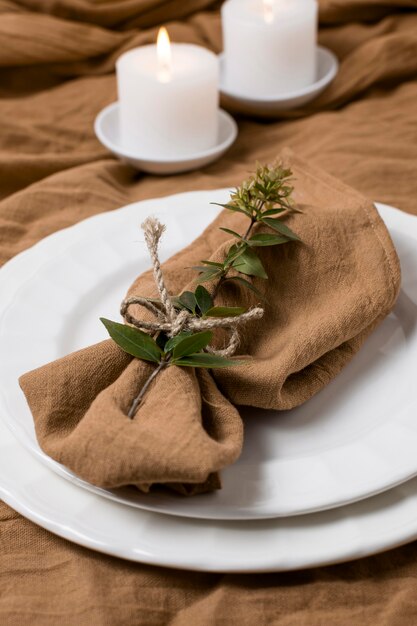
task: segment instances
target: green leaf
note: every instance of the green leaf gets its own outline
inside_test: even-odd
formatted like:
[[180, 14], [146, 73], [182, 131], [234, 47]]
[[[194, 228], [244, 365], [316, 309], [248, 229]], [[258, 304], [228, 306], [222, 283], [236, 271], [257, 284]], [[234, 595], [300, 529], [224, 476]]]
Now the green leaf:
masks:
[[287, 199], [285, 199], [285, 196], [281, 196], [277, 201], [284, 209], [289, 211], [291, 212], [302, 213], [303, 211], [294, 203]]
[[203, 353], [196, 354], [192, 354], [177, 360], [170, 363], [180, 366], [192, 367], [211, 368], [219, 368], [245, 364], [245, 361], [233, 360], [211, 354]]
[[263, 194], [266, 195], [268, 192], [268, 190], [266, 186], [258, 182], [255, 182], [253, 186], [254, 188], [255, 189], [259, 191]]
[[126, 352], [137, 358], [157, 363], [161, 361], [162, 353], [160, 348], [152, 337], [136, 328], [115, 322], [104, 318], [100, 318], [107, 330], [111, 338]]
[[188, 337], [193, 334], [192, 333], [191, 331], [182, 331], [182, 332], [175, 336], [169, 339], [166, 343], [164, 348], [166, 353], [172, 351], [176, 345], [186, 337]]
[[233, 263], [233, 267], [239, 272], [247, 275], [260, 277], [266, 279], [268, 277], [264, 268], [259, 258], [255, 252], [251, 248], [247, 248], [237, 260]]
[[243, 213], [244, 214], [250, 216], [250, 212], [239, 206], [231, 204], [224, 204], [212, 202], [210, 204], [222, 207], [231, 211]]
[[215, 269], [211, 269], [204, 272], [202, 273], [198, 276], [196, 280], [197, 284], [201, 284], [201, 283], [210, 281], [217, 277], [221, 275], [222, 271]]
[[192, 266], [189, 268], [186, 269], [192, 269], [197, 271], [201, 273], [207, 271], [208, 268], [205, 266]]
[[163, 351], [165, 350], [165, 346], [168, 340], [168, 338], [164, 331], [160, 332], [159, 333], [156, 339], [157, 346], [158, 345], [161, 349]]
[[232, 317], [240, 315], [248, 310], [244, 307], [228, 307], [216, 306], [211, 308], [206, 312], [205, 317]]
[[207, 260], [202, 260], [201, 262], [206, 265], [216, 267], [221, 269], [223, 268], [223, 264], [218, 262], [215, 262]]
[[195, 291], [195, 297], [199, 308], [202, 315], [204, 315], [213, 305], [213, 301], [211, 296], [207, 289], [200, 284]]
[[245, 242], [246, 243], [233, 244], [229, 250], [227, 254], [225, 259], [225, 263], [229, 265], [234, 261], [240, 256], [241, 256], [247, 247], [247, 243]]
[[171, 299], [171, 301], [174, 307], [178, 309], [182, 309], [186, 308], [180, 301], [178, 296], [172, 296]]
[[184, 338], [176, 344], [173, 350], [173, 359], [175, 360], [198, 352], [204, 348], [209, 344], [212, 339], [213, 333], [210, 331], [204, 331], [189, 336]]
[[241, 240], [243, 240], [243, 237], [238, 233], [230, 229], [224, 227], [220, 227], [220, 231], [221, 230]]
[[265, 297], [252, 283], [240, 276], [230, 276], [232, 277], [228, 277], [223, 281], [225, 282], [230, 281], [234, 281], [238, 282], [255, 293], [261, 300], [266, 301]]
[[265, 217], [275, 215], [280, 213], [285, 212], [286, 209], [277, 207], [278, 208], [272, 208], [262, 212], [262, 216]]
[[289, 239], [294, 240], [301, 240], [285, 223], [281, 222], [279, 218], [275, 218], [262, 217], [262, 221], [270, 227], [275, 230]]
[[261, 233], [253, 235], [248, 241], [248, 243], [251, 247], [255, 247], [263, 246], [263, 247], [276, 245], [288, 242], [289, 238], [285, 236], [281, 235], [277, 235], [266, 233]]
[[179, 295], [178, 299], [181, 304], [192, 313], [195, 313], [195, 309], [197, 304], [196, 299], [194, 293], [193, 293], [189, 291], [185, 291]]

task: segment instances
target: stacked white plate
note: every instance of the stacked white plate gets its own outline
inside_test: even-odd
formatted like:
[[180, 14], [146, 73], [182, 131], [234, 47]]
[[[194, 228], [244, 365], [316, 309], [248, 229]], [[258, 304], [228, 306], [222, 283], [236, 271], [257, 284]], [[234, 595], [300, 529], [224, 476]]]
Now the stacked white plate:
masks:
[[174, 495], [142, 494], [132, 489], [109, 491], [90, 486], [45, 455], [37, 444], [31, 415], [17, 381], [20, 374], [106, 337], [106, 331], [97, 319], [101, 316], [118, 319], [118, 306], [132, 280], [150, 265], [138, 226], [148, 214], [159, 216], [169, 229], [161, 250], [166, 259], [192, 241], [219, 213], [209, 202], [227, 201], [228, 190], [188, 193], [134, 204], [89, 219], [49, 237], [10, 261], [0, 271], [0, 496], [16, 510], [48, 530], [90, 548], [140, 562], [207, 571], [259, 572], [296, 569], [357, 558], [405, 543], [417, 537], [417, 441], [417, 399], [414, 374], [417, 355], [417, 219], [390, 207], [377, 205], [393, 237], [402, 264], [402, 290], [394, 310], [367, 341], [361, 351], [333, 382], [304, 406], [288, 412], [255, 411], [246, 407], [242, 412], [246, 427], [245, 448], [239, 461], [223, 472], [223, 490], [185, 500]]

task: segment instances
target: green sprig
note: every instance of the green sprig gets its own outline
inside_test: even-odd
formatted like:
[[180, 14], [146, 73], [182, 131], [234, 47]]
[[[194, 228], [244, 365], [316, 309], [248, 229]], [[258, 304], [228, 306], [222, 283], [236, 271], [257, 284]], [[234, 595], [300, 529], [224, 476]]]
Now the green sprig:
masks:
[[[228, 203], [218, 205], [229, 211], [241, 213], [249, 219], [246, 231], [242, 234], [225, 227], [219, 228], [234, 239], [222, 262], [204, 260], [192, 268], [198, 272], [195, 291], [188, 290], [170, 299], [177, 310], [185, 310], [197, 317], [204, 318], [239, 316], [248, 309], [241, 307], [215, 306], [214, 300], [220, 289], [229, 282], [235, 282], [250, 290], [263, 300], [263, 295], [251, 281], [255, 278], [266, 280], [268, 276], [255, 248], [280, 245], [292, 241], [300, 241], [298, 237], [282, 219], [291, 212], [299, 212], [292, 199], [292, 172], [280, 163], [269, 167], [258, 165], [255, 173], [232, 192]], [[111, 338], [126, 352], [134, 357], [157, 364], [157, 368], [152, 373], [133, 402], [128, 415], [133, 417], [149, 385], [163, 368], [174, 365], [184, 367], [218, 368], [241, 364], [245, 361], [210, 354], [207, 350], [214, 335], [210, 330], [200, 332], [184, 331], [171, 338], [161, 331], [154, 338], [137, 328], [101, 318]], [[155, 307], [162, 306], [159, 299], [147, 298]], [[214, 284], [211, 294], [202, 284], [207, 282]], [[258, 226], [267, 230], [256, 232]]]
[[[271, 167], [259, 165], [254, 174], [233, 191], [229, 202], [224, 204], [214, 203], [229, 211], [243, 213], [249, 220], [248, 228], [244, 234], [221, 226], [221, 230], [236, 239], [226, 254], [223, 263], [218, 263], [214, 265], [212, 261], [202, 260], [201, 265], [194, 268], [199, 272], [197, 283], [218, 281], [214, 289], [214, 297], [225, 282], [230, 279], [229, 275], [231, 271], [251, 277], [267, 279], [268, 277], [260, 259], [253, 248], [279, 245], [291, 241], [299, 241], [299, 237], [281, 219], [290, 212], [298, 211], [292, 199], [292, 171], [279, 164]], [[246, 279], [242, 278], [239, 282], [259, 295], [258, 290]], [[258, 225], [264, 225], [270, 232], [253, 233], [254, 228]]]
[[[126, 352], [134, 357], [161, 365], [170, 366], [175, 365], [179, 366], [213, 368], [226, 367], [243, 363], [242, 361], [227, 359], [223, 357], [203, 352], [211, 342], [213, 337], [212, 331], [205, 331], [192, 334], [187, 332], [181, 333], [169, 339], [161, 332], [156, 340], [139, 329], [104, 318], [100, 318], [112, 339]], [[235, 315], [241, 314], [235, 311]], [[162, 341], [157, 340], [162, 337]]]

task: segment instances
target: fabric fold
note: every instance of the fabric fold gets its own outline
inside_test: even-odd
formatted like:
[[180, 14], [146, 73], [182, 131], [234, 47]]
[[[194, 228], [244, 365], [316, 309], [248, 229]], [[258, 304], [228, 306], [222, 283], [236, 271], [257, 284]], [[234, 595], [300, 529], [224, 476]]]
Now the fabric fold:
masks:
[[[302, 241], [256, 249], [269, 276], [267, 281], [255, 278], [255, 286], [265, 292], [265, 312], [262, 320], [252, 320], [244, 327], [238, 352], [244, 364], [223, 369], [203, 370], [173, 366], [162, 370], [151, 384], [133, 420], [128, 417], [129, 407], [155, 366], [128, 356], [110, 340], [80, 351], [22, 376], [20, 382], [33, 414], [39, 443], [46, 453], [91, 483], [104, 487], [135, 485], [146, 492], [153, 484], [165, 484], [186, 494], [219, 486], [217, 473], [237, 459], [242, 449], [243, 429], [237, 406], [246, 405], [267, 409], [290, 409], [306, 401], [326, 385], [356, 353], [368, 335], [392, 308], [399, 290], [400, 272], [397, 256], [385, 227], [372, 204], [352, 189], [287, 152], [282, 156], [291, 163], [295, 179], [295, 199], [301, 212], [289, 214], [285, 220]], [[243, 232], [246, 218], [239, 213], [224, 210], [201, 236], [163, 265], [169, 293], [176, 295], [188, 288], [195, 273], [189, 268], [208, 256], [217, 260], [225, 255], [229, 237], [219, 226]], [[257, 296], [238, 283], [221, 289], [215, 303], [231, 306], [252, 306]], [[154, 296], [156, 290], [151, 272], [145, 272], [129, 289], [129, 295]]]
[[[131, 401], [152, 371], [151, 364], [129, 357], [111, 339], [51, 364], [25, 379], [23, 384], [34, 413], [46, 417], [37, 424], [37, 432], [45, 450], [59, 462], [70, 467], [78, 475], [89, 482], [105, 487], [117, 487], [131, 483], [146, 492], [153, 483], [168, 482], [176, 487], [176, 483], [214, 483], [210, 475], [236, 459], [242, 446], [242, 424], [236, 408], [224, 398], [207, 372], [175, 367], [163, 371], [144, 399], [137, 419], [126, 419]], [[187, 494], [193, 490], [186, 487]]]

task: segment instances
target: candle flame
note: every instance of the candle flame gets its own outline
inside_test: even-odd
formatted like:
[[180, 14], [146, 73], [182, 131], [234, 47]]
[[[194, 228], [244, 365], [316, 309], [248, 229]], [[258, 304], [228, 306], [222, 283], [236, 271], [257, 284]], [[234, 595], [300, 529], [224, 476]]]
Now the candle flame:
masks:
[[274, 0], [262, 0], [263, 4], [263, 12], [264, 18], [267, 23], [272, 23], [274, 19]]
[[161, 82], [167, 82], [171, 79], [172, 63], [172, 55], [170, 41], [168, 33], [165, 27], [161, 27], [159, 30], [157, 40], [157, 54], [159, 70], [158, 71], [158, 77]]

